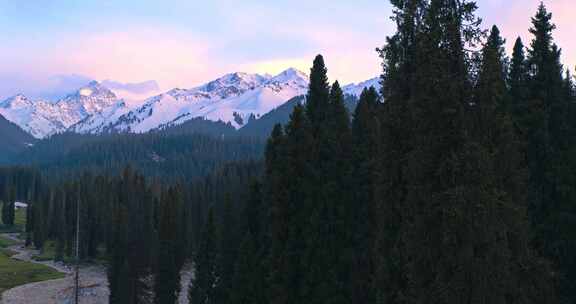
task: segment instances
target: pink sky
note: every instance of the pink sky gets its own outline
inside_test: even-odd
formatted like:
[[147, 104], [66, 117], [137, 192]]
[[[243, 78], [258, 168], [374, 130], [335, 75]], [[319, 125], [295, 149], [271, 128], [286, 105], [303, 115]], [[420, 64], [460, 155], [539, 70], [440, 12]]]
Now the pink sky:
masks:
[[[508, 47], [510, 53], [516, 37], [520, 36], [523, 40], [525, 45], [528, 46], [532, 37], [528, 30], [531, 26], [531, 18], [535, 13], [537, 8], [541, 0], [480, 0], [478, 2], [481, 8], [480, 14], [484, 19], [484, 24], [487, 28], [490, 24], [495, 24], [499, 26], [503, 36], [507, 37]], [[548, 9], [553, 15], [553, 21], [557, 27], [553, 34], [556, 43], [562, 48], [563, 58], [563, 63], [574, 73], [574, 69], [576, 65], [576, 0], [548, 0], [544, 2]]]
[[[287, 0], [268, 2], [245, 0], [241, 6], [230, 0], [217, 0], [206, 2], [167, 0], [163, 3], [131, 0], [112, 2], [108, 1], [86, 0], [80, 3], [61, 0], [31, 4], [0, 1], [0, 26], [6, 30], [0, 52], [0, 98], [16, 93], [36, 90], [53, 84], [49, 79], [55, 75], [76, 74], [99, 80], [108, 79], [124, 82], [157, 81], [164, 90], [176, 87], [192, 87], [228, 72], [239, 71], [273, 74], [292, 66], [308, 72], [311, 61], [317, 53], [322, 53], [326, 59], [331, 80], [339, 79], [342, 83], [357, 82], [374, 77], [380, 73], [380, 60], [374, 50], [383, 44], [386, 36], [393, 33], [394, 27], [389, 18], [391, 10], [387, 0], [358, 0], [354, 2]], [[528, 32], [531, 17], [536, 11], [540, 0], [479, 0], [479, 15], [484, 18], [483, 28], [497, 23], [510, 46], [520, 35], [527, 46], [531, 38]], [[546, 0], [546, 5], [554, 15], [553, 20], [557, 26], [554, 36], [558, 44], [563, 50], [563, 62], [573, 70], [576, 63], [576, 0]]]

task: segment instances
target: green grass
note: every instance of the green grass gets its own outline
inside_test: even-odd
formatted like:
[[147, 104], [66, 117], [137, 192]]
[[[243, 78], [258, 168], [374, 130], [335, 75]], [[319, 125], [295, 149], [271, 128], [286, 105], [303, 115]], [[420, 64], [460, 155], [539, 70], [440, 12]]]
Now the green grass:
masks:
[[[42, 252], [33, 256], [32, 257], [33, 260], [38, 261], [50, 261], [54, 260], [55, 256], [55, 248], [56, 244], [55, 241], [46, 241]], [[74, 257], [70, 257], [64, 256], [63, 258], [63, 262], [67, 264], [72, 263], [75, 261]]]
[[18, 242], [0, 236], [0, 294], [6, 290], [24, 284], [59, 278], [63, 278], [65, 275], [58, 272], [47, 266], [16, 260], [9, 257], [17, 253], [7, 249], [9, 247], [18, 243]]
[[6, 248], [17, 244], [17, 242], [10, 239], [4, 238], [5, 237], [0, 237], [0, 248]]
[[32, 258], [37, 261], [49, 261], [54, 259], [55, 255], [55, 242], [51, 241], [46, 241], [44, 245], [43, 251], [39, 254], [33, 256]]
[[26, 209], [22, 208], [21, 208], [15, 211], [15, 226], [17, 227], [23, 232], [25, 228], [26, 220]]
[[54, 279], [63, 278], [64, 274], [58, 272], [47, 266], [28, 262], [18, 261], [10, 258], [6, 253], [7, 252], [0, 251], [0, 293], [1, 293], [8, 289], [21, 285], [29, 283]]
[[4, 248], [0, 248], [0, 253], [6, 254], [5, 255], [10, 257], [17, 254], [19, 252], [14, 251], [10, 249]]
[[[0, 294], [7, 290], [20, 285], [36, 282], [54, 279], [63, 278], [63, 274], [47, 266], [29, 262], [19, 261], [9, 257], [16, 253], [7, 248], [18, 243], [14, 241], [0, 236]], [[26, 217], [26, 209], [18, 209], [15, 214], [15, 226], [9, 227], [0, 224], [0, 233], [15, 233], [24, 232]], [[53, 257], [53, 243], [51, 249], [47, 250], [44, 254]]]
[[5, 238], [1, 236], [0, 237], [0, 254], [4, 254], [9, 257], [17, 253], [7, 248], [9, 247], [17, 244], [17, 242], [10, 239]]
[[[15, 211], [15, 217], [14, 226], [9, 227], [4, 225], [0, 223], [0, 233], [13, 233], [24, 232], [25, 228], [26, 218], [26, 209], [22, 208]], [[1, 217], [1, 207], [0, 209], [0, 219]]]

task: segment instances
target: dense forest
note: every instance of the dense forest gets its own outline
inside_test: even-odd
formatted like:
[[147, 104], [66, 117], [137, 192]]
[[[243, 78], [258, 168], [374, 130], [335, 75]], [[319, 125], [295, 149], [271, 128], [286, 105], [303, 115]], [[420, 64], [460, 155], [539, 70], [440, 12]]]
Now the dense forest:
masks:
[[[80, 216], [80, 258], [85, 261], [106, 260], [111, 303], [176, 303], [183, 271], [192, 268], [194, 273], [189, 283], [188, 303], [295, 303], [457, 303], [576, 303], [576, 89], [569, 69], [561, 65], [561, 48], [554, 43], [552, 15], [542, 3], [532, 19], [531, 40], [527, 45], [518, 37], [510, 59], [504, 49], [505, 41], [496, 25], [488, 31], [482, 29], [474, 0], [393, 0], [396, 31], [377, 52], [382, 60], [382, 92], [366, 88], [354, 108], [348, 106], [338, 81], [329, 84], [323, 56], [314, 58], [306, 102], [295, 102], [286, 125], [275, 125], [265, 145], [251, 139], [226, 139], [180, 133], [114, 137], [68, 148], [64, 145], [46, 145], [46, 153], [54, 153], [49, 166], [4, 168], [0, 172], [0, 194], [7, 211], [16, 199], [28, 201], [26, 236], [28, 244], [42, 250], [49, 241], [55, 243], [57, 261], [73, 257], [77, 212]], [[13, 225], [13, 213], [3, 212], [3, 223]], [[52, 171], [69, 173], [65, 179], [49, 178]], [[68, 149], [65, 153], [50, 149]]]
[[48, 139], [36, 142], [34, 146], [14, 157], [11, 162], [20, 166], [32, 166], [38, 168], [45, 175], [55, 179], [72, 178], [81, 171], [89, 171], [96, 174], [120, 174], [125, 166], [129, 165], [149, 177], [160, 177], [173, 180], [184, 178], [188, 179], [202, 177], [212, 172], [220, 166], [229, 162], [255, 160], [260, 160], [264, 149], [264, 141], [257, 138], [245, 137], [214, 137], [206, 134], [195, 132], [186, 132], [182, 128], [144, 134], [124, 134], [90, 135], [67, 133], [55, 135]]

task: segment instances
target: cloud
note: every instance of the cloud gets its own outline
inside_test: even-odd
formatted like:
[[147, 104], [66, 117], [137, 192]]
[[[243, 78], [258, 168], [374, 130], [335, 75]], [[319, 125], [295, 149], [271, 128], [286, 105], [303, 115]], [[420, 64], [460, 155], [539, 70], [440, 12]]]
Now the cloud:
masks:
[[54, 60], [56, 65], [67, 71], [73, 70], [83, 74], [87, 74], [97, 79], [116, 79], [129, 82], [137, 82], [152, 79], [157, 80], [160, 84], [185, 85], [199, 81], [211, 72], [212, 67], [207, 53], [210, 47], [207, 41], [172, 32], [143, 29], [129, 31], [92, 34], [67, 40], [58, 47], [58, 54]]
[[127, 82], [139, 82], [153, 79], [170, 87], [177, 86], [188, 86], [201, 82], [214, 75], [215, 68], [205, 53], [210, 49], [207, 41], [171, 31], [141, 29], [118, 32], [70, 34], [51, 38], [55, 41], [40, 40], [16, 41], [3, 48], [0, 63], [2, 70], [0, 89], [0, 97], [4, 98], [18, 93], [22, 93], [36, 97], [51, 97], [59, 95], [64, 91], [83, 85], [87, 79], [111, 79]]
[[124, 83], [112, 80], [105, 80], [100, 83], [106, 87], [113, 90], [121, 90], [130, 92], [136, 94], [149, 94], [147, 93], [158, 91], [159, 87], [156, 81], [152, 80], [136, 83]]
[[72, 92], [94, 79], [89, 77], [75, 74], [47, 76], [22, 74], [18, 73], [7, 73], [0, 75], [0, 101], [19, 93], [22, 93], [30, 97], [54, 101]]

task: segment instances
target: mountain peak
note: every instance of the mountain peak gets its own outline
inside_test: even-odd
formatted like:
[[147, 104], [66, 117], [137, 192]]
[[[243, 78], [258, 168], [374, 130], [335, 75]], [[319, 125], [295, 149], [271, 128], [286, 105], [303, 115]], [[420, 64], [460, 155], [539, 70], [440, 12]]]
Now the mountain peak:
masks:
[[24, 95], [20, 93], [18, 94], [13, 96], [5, 100], [0, 102], [0, 107], [5, 108], [17, 107], [30, 106], [32, 105], [32, 101], [28, 99], [25, 95]]
[[93, 97], [102, 98], [115, 99], [116, 95], [112, 91], [101, 84], [97, 81], [90, 81], [88, 84], [80, 88], [73, 96], [83, 98]]
[[295, 68], [288, 68], [277, 75], [271, 78], [270, 81], [282, 82], [286, 82], [296, 80], [301, 81], [305, 81], [307, 82], [309, 78], [308, 75], [301, 71], [300, 71]]
[[293, 67], [291, 67], [289, 68], [279, 74], [297, 75], [301, 77], [306, 77], [307, 79], [308, 75], [307, 74]]
[[257, 74], [250, 74], [242, 72], [233, 72], [235, 73], [230, 73], [223, 76], [215, 80], [210, 82], [205, 86], [208, 92], [212, 90], [212, 89], [217, 88], [224, 86], [230, 86], [245, 85], [252, 86], [259, 85], [267, 79], [265, 77]]
[[343, 92], [346, 94], [352, 95], [358, 97], [359, 97], [363, 90], [370, 87], [374, 87], [378, 92], [381, 88], [381, 81], [380, 77], [376, 77], [362, 82], [349, 84], [342, 87]]

